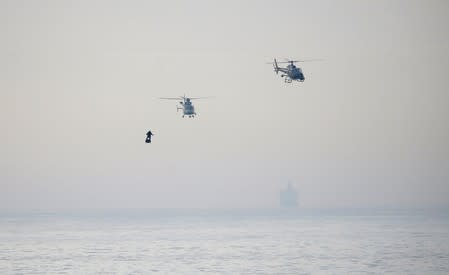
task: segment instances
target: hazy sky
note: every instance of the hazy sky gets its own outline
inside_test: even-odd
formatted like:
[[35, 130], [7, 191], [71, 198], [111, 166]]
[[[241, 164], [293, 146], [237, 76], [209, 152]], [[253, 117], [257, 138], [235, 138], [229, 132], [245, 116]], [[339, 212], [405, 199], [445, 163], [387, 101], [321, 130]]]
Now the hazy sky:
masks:
[[[439, 1], [164, 1], [0, 1], [0, 193], [0, 210], [103, 208], [268, 208], [278, 206], [278, 191], [290, 181], [297, 187], [302, 208], [356, 207], [422, 207], [449, 206], [449, 1]], [[287, 84], [267, 65], [274, 57], [298, 59], [322, 58], [326, 61], [300, 64], [306, 77], [306, 82]], [[198, 115], [195, 119], [183, 118], [176, 111], [176, 101], [164, 101], [156, 98], [184, 95], [216, 97], [194, 102]], [[149, 128], [155, 133], [152, 145], [143, 142]]]

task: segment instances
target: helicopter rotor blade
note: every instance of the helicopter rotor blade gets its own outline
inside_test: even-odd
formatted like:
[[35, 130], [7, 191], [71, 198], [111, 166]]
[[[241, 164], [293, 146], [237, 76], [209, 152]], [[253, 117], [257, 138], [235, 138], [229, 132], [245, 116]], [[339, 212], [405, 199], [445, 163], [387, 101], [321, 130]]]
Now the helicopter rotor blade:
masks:
[[161, 97], [158, 99], [171, 100], [184, 100], [184, 101], [188, 99], [188, 100], [192, 100], [203, 99], [215, 98], [215, 96], [199, 97], [191, 97], [193, 98], [181, 96], [179, 97], [172, 98], [170, 97], [171, 98], [165, 97]]
[[296, 62], [309, 62], [320, 61], [324, 61], [324, 59], [306, 59], [308, 60], [303, 60], [293, 61]]
[[[321, 61], [324, 61], [324, 59], [316, 59], [300, 60], [292, 60], [284, 59], [288, 61], [276, 62], [279, 63], [290, 63], [305, 62]], [[273, 64], [272, 62], [271, 64]]]
[[198, 99], [202, 99], [215, 98], [215, 96], [209, 96], [205, 97], [201, 97], [189, 98], [191, 100]]

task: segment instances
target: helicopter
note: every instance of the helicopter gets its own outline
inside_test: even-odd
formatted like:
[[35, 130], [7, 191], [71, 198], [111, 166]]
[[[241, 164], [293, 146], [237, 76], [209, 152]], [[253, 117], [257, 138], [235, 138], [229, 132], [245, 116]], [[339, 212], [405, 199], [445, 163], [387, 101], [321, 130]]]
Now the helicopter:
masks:
[[181, 107], [177, 106], [177, 111], [182, 110], [183, 110], [183, 115], [182, 117], [188, 116], [189, 118], [193, 118], [196, 114], [195, 109], [191, 101], [191, 100], [198, 99], [211, 98], [209, 97], [202, 97], [192, 98], [186, 97], [185, 95], [183, 96], [172, 98], [161, 98], [159, 99], [174, 100], [183, 100], [178, 103], [182, 106]]
[[[287, 83], [291, 83], [293, 80], [301, 82], [304, 82], [305, 78], [301, 68], [295, 66], [294, 63], [301, 62], [315, 61], [319, 61], [318, 59], [308, 60], [288, 60], [288, 59], [284, 62], [278, 62], [275, 58], [274, 61], [266, 64], [273, 64], [274, 70], [277, 75], [280, 70], [282, 72], [281, 77], [285, 77], [284, 80]], [[290, 63], [284, 68], [280, 67], [277, 65], [281, 63]]]

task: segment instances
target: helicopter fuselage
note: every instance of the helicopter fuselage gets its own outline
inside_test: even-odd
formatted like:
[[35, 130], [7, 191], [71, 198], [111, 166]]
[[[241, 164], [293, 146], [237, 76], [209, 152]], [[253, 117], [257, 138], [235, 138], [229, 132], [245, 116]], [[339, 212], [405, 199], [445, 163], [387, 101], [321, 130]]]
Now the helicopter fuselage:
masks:
[[178, 103], [182, 106], [177, 105], [177, 111], [182, 110], [183, 112], [183, 117], [187, 116], [191, 118], [195, 117], [197, 114], [195, 111], [195, 109], [192, 103], [192, 100], [207, 98], [209, 97], [201, 97], [189, 98], [184, 95], [185, 96], [175, 97], [169, 97], [171, 98], [162, 97], [159, 99], [176, 100], [182, 100]]
[[190, 117], [194, 117], [196, 115], [194, 107], [192, 103], [189, 99], [184, 100], [186, 101], [181, 101], [180, 103], [182, 107], [178, 107], [178, 109], [182, 109], [183, 111], [183, 118], [186, 114], [187, 115]]
[[280, 76], [282, 77], [286, 76], [286, 82], [291, 82], [291, 80], [295, 80], [298, 81], [303, 82], [305, 79], [304, 75], [301, 69], [301, 68], [294, 66], [296, 65], [291, 64], [284, 68], [279, 68], [279, 71], [283, 72], [284, 74]]
[[[284, 78], [285, 82], [290, 83], [294, 80], [297, 81], [302, 82], [306, 79], [305, 78], [301, 68], [295, 66], [294, 62], [304, 62], [304, 60], [288, 60], [285, 62], [277, 62], [275, 58], [273, 63], [269, 63], [267, 64], [272, 64], [274, 66], [274, 70], [277, 75], [280, 71], [282, 74], [280, 76]], [[281, 63], [287, 63], [289, 64], [285, 67], [279, 67], [278, 64]]]

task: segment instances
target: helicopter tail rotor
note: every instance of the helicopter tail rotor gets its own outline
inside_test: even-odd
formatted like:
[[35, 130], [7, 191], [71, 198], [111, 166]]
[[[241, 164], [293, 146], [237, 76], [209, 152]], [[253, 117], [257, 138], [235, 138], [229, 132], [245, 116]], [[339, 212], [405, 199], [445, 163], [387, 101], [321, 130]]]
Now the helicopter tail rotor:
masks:
[[277, 75], [279, 71], [279, 67], [278, 67], [276, 59], [274, 57], [274, 64], [273, 62], [274, 70], [276, 73]]
[[[274, 58], [274, 62], [269, 62], [265, 64], [272, 64], [275, 72], [276, 72], [277, 75], [280, 69], [278, 66], [278, 62], [277, 62], [276, 58]], [[279, 62], [282, 63], [284, 62]]]

